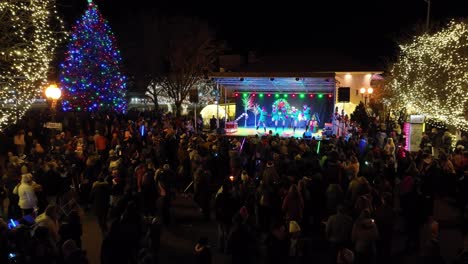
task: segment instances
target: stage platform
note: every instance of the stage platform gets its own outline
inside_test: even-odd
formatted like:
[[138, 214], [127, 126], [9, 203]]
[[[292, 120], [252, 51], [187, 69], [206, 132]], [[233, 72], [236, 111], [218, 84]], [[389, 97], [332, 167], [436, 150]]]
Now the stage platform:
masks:
[[[281, 137], [285, 138], [290, 137], [302, 138], [305, 131], [305, 129], [298, 129], [294, 132], [293, 128], [285, 128], [283, 131], [283, 128], [279, 127], [276, 130], [275, 127], [266, 127], [266, 134], [261, 126], [257, 131], [255, 127], [248, 127], [246, 128], [242, 127], [238, 127], [236, 132], [226, 132], [226, 136], [234, 136], [239, 137], [252, 136], [258, 134], [259, 136], [268, 135], [270, 129], [274, 135], [278, 134]], [[318, 129], [312, 135], [315, 139], [320, 140], [322, 139], [322, 129]]]

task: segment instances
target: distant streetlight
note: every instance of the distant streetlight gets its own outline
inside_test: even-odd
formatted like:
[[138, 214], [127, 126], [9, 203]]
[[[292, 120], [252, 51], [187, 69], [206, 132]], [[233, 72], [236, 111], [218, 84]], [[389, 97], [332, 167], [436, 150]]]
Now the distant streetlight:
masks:
[[61, 97], [61, 89], [56, 86], [58, 85], [54, 84], [50, 84], [46, 89], [45, 92], [46, 98], [52, 101], [51, 109], [52, 113], [52, 120], [54, 120], [56, 110], [56, 106], [57, 100], [59, 100]]
[[363, 87], [361, 88], [360, 89], [360, 93], [363, 98], [364, 96], [365, 102], [365, 106], [367, 106], [367, 98], [371, 96], [372, 95], [374, 91], [372, 87], [368, 87], [367, 89]]

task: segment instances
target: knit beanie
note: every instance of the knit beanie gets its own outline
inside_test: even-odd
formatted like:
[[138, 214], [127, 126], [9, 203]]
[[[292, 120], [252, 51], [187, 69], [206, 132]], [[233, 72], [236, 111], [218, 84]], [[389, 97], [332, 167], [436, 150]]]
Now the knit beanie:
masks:
[[289, 233], [293, 233], [300, 232], [301, 230], [301, 229], [299, 225], [296, 221], [290, 221], [289, 226]]

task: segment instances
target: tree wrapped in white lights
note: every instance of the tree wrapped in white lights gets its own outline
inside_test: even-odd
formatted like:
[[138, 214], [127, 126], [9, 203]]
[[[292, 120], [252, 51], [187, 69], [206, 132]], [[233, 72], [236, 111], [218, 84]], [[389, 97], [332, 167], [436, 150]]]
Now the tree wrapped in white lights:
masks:
[[451, 125], [463, 130], [468, 130], [468, 121], [465, 114], [468, 110], [468, 24], [464, 22], [458, 22], [452, 21], [443, 29], [435, 33], [417, 36], [409, 43], [400, 46], [401, 52], [391, 71], [392, 75], [388, 87], [394, 95], [392, 99], [394, 105], [405, 107], [408, 111], [425, 115], [431, 119]]
[[[54, 55], [54, 51], [58, 43], [63, 40], [62, 22], [57, 16], [55, 5], [55, 0], [10, 0], [0, 2], [0, 129], [15, 122], [19, 118], [28, 110], [35, 97], [39, 94], [47, 81], [47, 74]], [[58, 32], [53, 29], [59, 28]]]

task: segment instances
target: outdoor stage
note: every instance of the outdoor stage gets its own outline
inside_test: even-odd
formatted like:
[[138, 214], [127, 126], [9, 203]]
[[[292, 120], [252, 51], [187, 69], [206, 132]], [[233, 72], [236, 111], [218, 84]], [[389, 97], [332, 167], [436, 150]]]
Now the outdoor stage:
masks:
[[[286, 128], [283, 130], [280, 126], [275, 132], [275, 127], [267, 127], [265, 133], [263, 127], [261, 127], [257, 130], [253, 127], [248, 127], [246, 128], [242, 127], [238, 127], [236, 132], [231, 132], [226, 131], [226, 136], [234, 136], [241, 137], [257, 135], [257, 133], [260, 137], [264, 135], [268, 135], [270, 129], [273, 135], [277, 134], [281, 137], [285, 138], [289, 137], [302, 138], [305, 131], [304, 127], [303, 129], [298, 129], [294, 132], [293, 128]], [[322, 140], [322, 129], [318, 129], [315, 133], [312, 133], [312, 137], [318, 140]]]

